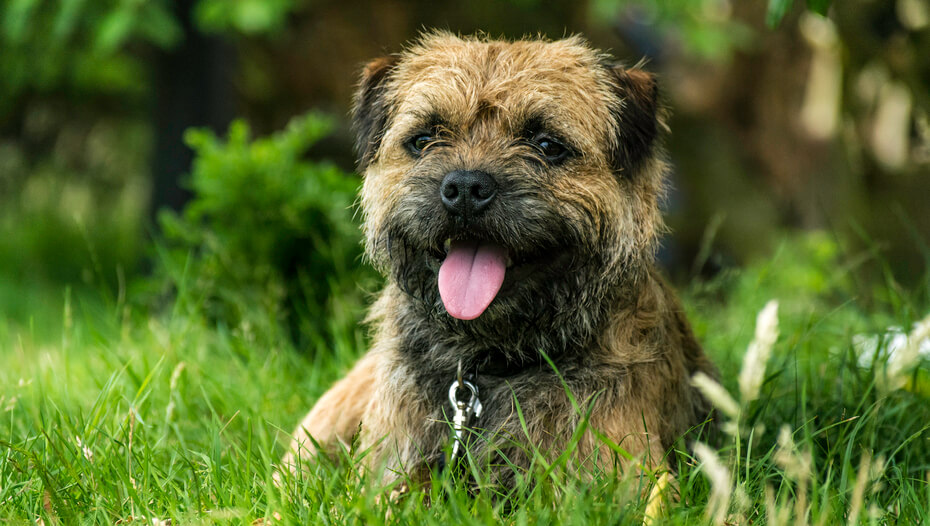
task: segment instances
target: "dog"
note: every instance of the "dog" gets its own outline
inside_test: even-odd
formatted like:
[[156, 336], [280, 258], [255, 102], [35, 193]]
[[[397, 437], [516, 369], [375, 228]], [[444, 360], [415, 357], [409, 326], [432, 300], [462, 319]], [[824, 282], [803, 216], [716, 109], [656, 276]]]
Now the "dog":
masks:
[[367, 451], [366, 464], [383, 470], [385, 480], [423, 480], [464, 456], [485, 461], [495, 483], [511, 484], [517, 472], [528, 469], [535, 453], [557, 457], [583, 423], [586, 427], [572, 447], [579, 466], [616, 467], [617, 451], [626, 450], [639, 466], [652, 469], [669, 465], [667, 452], [686, 431], [706, 421], [711, 407], [689, 382], [697, 371], [716, 377], [716, 370], [695, 339], [676, 296], [654, 267], [656, 247], [664, 228], [660, 210], [667, 168], [661, 145], [665, 116], [655, 77], [641, 68], [620, 66], [579, 38], [503, 40], [431, 31], [400, 53], [374, 60], [362, 72], [353, 110], [360, 170], [364, 176], [361, 198], [367, 258], [388, 278], [367, 319], [373, 328], [371, 347], [348, 374], [322, 396], [296, 430], [283, 466], [294, 471], [302, 460], [352, 442]]

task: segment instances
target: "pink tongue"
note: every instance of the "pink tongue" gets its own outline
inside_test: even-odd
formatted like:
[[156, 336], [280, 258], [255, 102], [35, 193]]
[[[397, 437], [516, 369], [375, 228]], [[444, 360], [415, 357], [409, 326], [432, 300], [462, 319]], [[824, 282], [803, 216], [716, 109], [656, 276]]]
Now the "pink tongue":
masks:
[[504, 248], [493, 244], [474, 241], [456, 241], [451, 244], [450, 251], [441, 265], [438, 276], [438, 285], [441, 298], [448, 313], [453, 317], [464, 320], [475, 319], [483, 313], [498, 293], [505, 276], [507, 252]]

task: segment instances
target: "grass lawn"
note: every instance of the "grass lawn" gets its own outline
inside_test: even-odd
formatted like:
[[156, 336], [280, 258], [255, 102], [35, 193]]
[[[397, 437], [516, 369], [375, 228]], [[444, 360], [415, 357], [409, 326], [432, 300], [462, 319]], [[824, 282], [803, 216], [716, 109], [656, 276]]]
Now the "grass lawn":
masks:
[[[367, 523], [488, 524], [642, 524], [654, 476], [577, 473], [540, 461], [521, 487], [506, 495], [500, 488], [470, 493], [462, 482], [446, 476], [399, 499], [381, 499], [374, 480], [355, 465], [362, 452], [346, 452], [347, 459], [310, 465], [311, 475], [276, 488], [270, 481], [291, 429], [326, 388], [364, 351], [364, 328], [343, 329], [334, 321], [329, 344], [298, 350], [273, 320], [230, 328], [207, 321], [197, 299], [182, 292], [174, 304], [155, 312], [134, 304], [130, 295], [0, 282], [0, 523], [117, 524], [278, 523], [317, 524]], [[731, 524], [927, 523], [930, 518], [930, 384], [926, 359], [915, 369], [906, 358], [906, 348], [881, 335], [894, 326], [907, 333], [930, 312], [927, 283], [908, 291], [896, 283], [877, 257], [843, 253], [827, 234], [810, 234], [785, 240], [768, 259], [681, 291], [699, 339], [720, 368], [733, 407], [720, 415], [730, 433], [680, 467], [677, 498], [669, 498], [655, 524], [691, 524], [724, 520]], [[741, 394], [739, 377], [760, 309], [777, 299], [777, 337], [756, 397]], [[875, 282], [862, 282], [853, 271], [865, 265], [878, 269]]]

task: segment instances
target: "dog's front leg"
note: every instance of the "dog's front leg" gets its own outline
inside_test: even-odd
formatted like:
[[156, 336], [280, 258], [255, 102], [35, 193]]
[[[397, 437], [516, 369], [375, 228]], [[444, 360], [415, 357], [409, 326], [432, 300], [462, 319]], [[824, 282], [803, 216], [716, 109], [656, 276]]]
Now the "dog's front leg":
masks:
[[[374, 352], [369, 352], [358, 361], [346, 377], [340, 380], [321, 397], [293, 433], [293, 439], [286, 455], [282, 460], [282, 469], [294, 473], [301, 462], [321, 453], [332, 453], [339, 444], [348, 444], [358, 429], [365, 411], [370, 403], [375, 390], [377, 366], [380, 357]], [[317, 450], [318, 444], [322, 451]]]

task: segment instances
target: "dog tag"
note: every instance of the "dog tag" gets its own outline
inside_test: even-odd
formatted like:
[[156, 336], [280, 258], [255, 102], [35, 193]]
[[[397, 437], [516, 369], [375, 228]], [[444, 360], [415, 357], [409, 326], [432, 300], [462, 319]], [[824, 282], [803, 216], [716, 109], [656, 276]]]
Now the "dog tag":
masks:
[[[449, 400], [454, 410], [452, 422], [453, 426], [453, 447], [451, 455], [450, 462], [455, 461], [461, 453], [461, 449], [465, 447], [464, 440], [464, 435], [465, 427], [472, 417], [476, 418], [480, 416], [483, 408], [478, 395], [478, 389], [473, 383], [466, 380], [457, 379], [451, 385], [449, 391]], [[461, 400], [457, 397], [460, 391], [467, 391], [467, 398]]]

